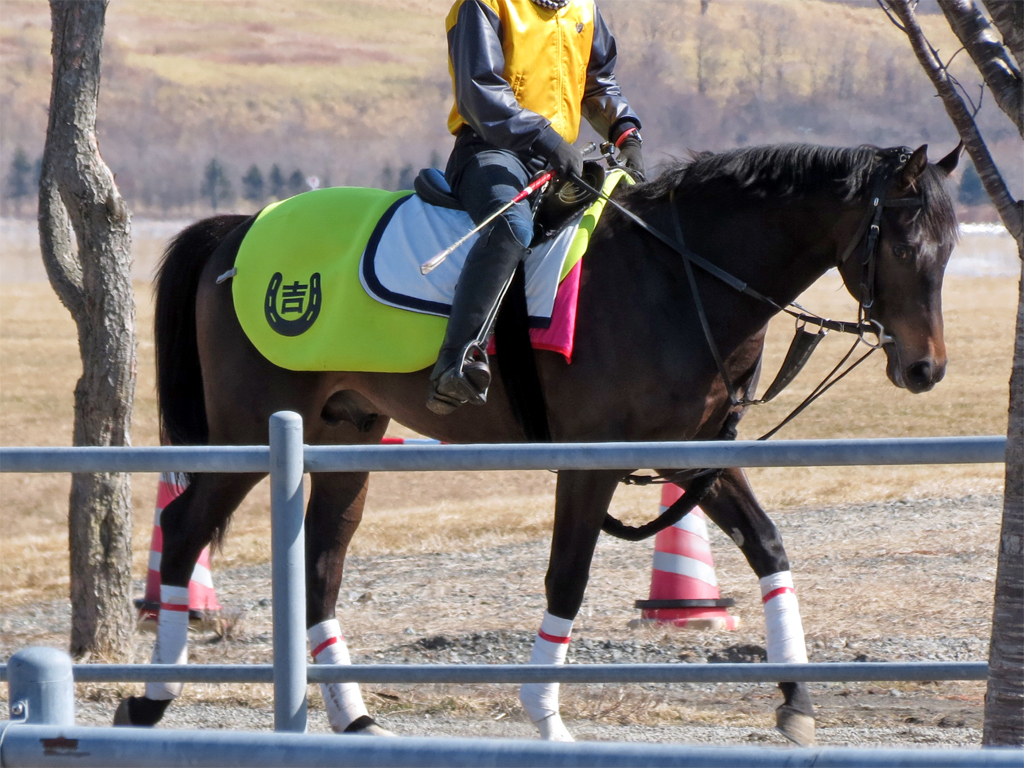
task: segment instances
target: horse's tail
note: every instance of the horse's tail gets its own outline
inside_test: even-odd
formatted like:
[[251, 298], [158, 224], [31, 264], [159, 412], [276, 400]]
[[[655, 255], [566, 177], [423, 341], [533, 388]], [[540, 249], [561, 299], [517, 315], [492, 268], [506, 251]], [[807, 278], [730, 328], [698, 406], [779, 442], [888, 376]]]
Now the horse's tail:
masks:
[[208, 442], [208, 425], [204, 399], [202, 373], [200, 365], [195, 314], [199, 277], [208, 259], [227, 234], [249, 217], [239, 215], [220, 215], [197, 222], [181, 232], [171, 241], [160, 263], [155, 289], [155, 342], [158, 400], [162, 438], [172, 445], [202, 445]]

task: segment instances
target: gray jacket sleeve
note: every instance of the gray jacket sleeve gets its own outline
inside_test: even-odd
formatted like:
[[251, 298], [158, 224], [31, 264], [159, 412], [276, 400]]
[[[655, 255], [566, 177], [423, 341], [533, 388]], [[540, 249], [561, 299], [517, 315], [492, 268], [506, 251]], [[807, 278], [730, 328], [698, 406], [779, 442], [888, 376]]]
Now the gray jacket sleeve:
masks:
[[613, 140], [618, 137], [610, 135], [614, 128], [616, 134], [621, 133], [618, 123], [625, 120], [630, 121], [640, 127], [640, 121], [624, 97], [614, 74], [617, 53], [615, 40], [595, 4], [594, 34], [587, 75], [587, 80], [582, 107], [583, 115], [600, 135]]
[[475, 0], [468, 0], [460, 7], [456, 23], [448, 34], [449, 53], [454, 73], [455, 97], [458, 111], [474, 131], [490, 144], [515, 152], [537, 151], [547, 156], [559, 145], [561, 138], [544, 116], [520, 106], [509, 83], [504, 78], [504, 55], [502, 50], [500, 20], [488, 6]]

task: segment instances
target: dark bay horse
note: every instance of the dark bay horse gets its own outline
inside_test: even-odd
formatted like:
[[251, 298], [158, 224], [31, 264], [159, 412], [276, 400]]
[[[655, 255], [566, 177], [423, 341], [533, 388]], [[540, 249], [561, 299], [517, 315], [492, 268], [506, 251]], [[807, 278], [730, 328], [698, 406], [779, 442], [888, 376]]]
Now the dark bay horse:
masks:
[[[959, 158], [959, 149], [932, 166], [922, 146], [919, 150], [782, 145], [700, 155], [653, 180], [616, 194], [617, 201], [667, 236], [679, 230], [688, 248], [783, 306], [836, 265], [849, 289], [879, 326], [891, 383], [916, 393], [930, 390], [943, 376], [946, 364], [940, 298], [943, 272], [958, 233], [954, 211], [943, 184]], [[427, 373], [294, 372], [271, 365], [249, 342], [236, 319], [229, 285], [215, 279], [230, 269], [253, 218], [221, 215], [196, 223], [177, 236], [165, 255], [158, 279], [156, 332], [159, 402], [164, 430], [174, 444], [267, 444], [269, 415], [286, 408], [302, 415], [308, 444], [378, 444], [392, 419], [426, 435], [454, 443], [523, 442], [527, 436], [499, 375], [484, 408], [464, 407], [443, 418], [426, 409]], [[544, 351], [534, 356], [554, 441], [713, 440], [735, 410], [704, 334], [680, 255], [609, 207], [584, 258], [573, 362]], [[592, 555], [616, 486], [631, 467], [618, 471], [564, 471], [558, 477], [550, 562], [546, 578], [547, 608], [530, 662], [560, 663], [587, 584]], [[219, 541], [234, 510], [261, 476], [199, 473], [185, 492], [163, 511], [162, 605], [155, 661], [180, 664], [186, 659], [187, 585], [196, 559], [205, 545]], [[368, 481], [366, 473], [314, 474], [306, 520], [307, 616], [311, 649], [317, 663], [349, 663], [348, 652], [334, 615], [347, 547], [360, 522]], [[804, 639], [788, 561], [779, 532], [756, 500], [741, 470], [726, 470], [700, 504], [708, 516], [737, 542], [758, 578], [764, 595], [769, 662], [806, 662]], [[768, 322], [778, 307], [750, 298], [699, 268], [695, 280], [712, 336], [732, 385], [743, 392], [756, 376]], [[328, 715], [336, 731], [385, 733], [368, 715], [355, 684], [324, 686]], [[814, 741], [813, 709], [806, 684], [781, 683], [784, 701], [777, 709], [777, 728], [798, 744]], [[528, 715], [546, 739], [571, 739], [560, 720], [556, 685], [527, 685], [519, 693]], [[181, 686], [149, 685], [145, 696], [124, 699], [115, 716], [116, 724], [155, 725]]]

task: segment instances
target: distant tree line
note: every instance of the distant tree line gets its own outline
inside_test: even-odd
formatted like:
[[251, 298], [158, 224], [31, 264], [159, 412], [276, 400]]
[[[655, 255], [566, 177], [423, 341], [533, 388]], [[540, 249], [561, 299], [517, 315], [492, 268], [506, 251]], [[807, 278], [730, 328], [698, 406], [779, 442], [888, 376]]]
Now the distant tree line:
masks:
[[[286, 177], [279, 165], [274, 163], [265, 178], [258, 165], [252, 164], [240, 179], [241, 189], [241, 197], [248, 202], [258, 206], [270, 201], [281, 200], [310, 190], [329, 185], [322, 183], [320, 178], [315, 176], [306, 176], [298, 167]], [[214, 211], [225, 205], [230, 205], [236, 201], [235, 188], [223, 164], [215, 157], [205, 167], [199, 192], [202, 199], [206, 201]]]
[[4, 199], [13, 203], [16, 214], [21, 214], [26, 200], [30, 203], [29, 207], [34, 211], [38, 193], [39, 181], [41, 170], [41, 156], [32, 162], [23, 148], [18, 147], [15, 151], [10, 163], [9, 171], [5, 178], [3, 193]]
[[[198, 198], [215, 211], [231, 207], [238, 202], [238, 197], [255, 207], [315, 189], [330, 186], [329, 177], [308, 176], [298, 167], [286, 175], [277, 163], [272, 164], [265, 176], [258, 164], [251, 164], [246, 172], [235, 181], [223, 162], [215, 156], [204, 166], [198, 189]], [[17, 216], [34, 209], [38, 191], [41, 158], [31, 161], [27, 153], [20, 147], [13, 153], [0, 195], [4, 201], [11, 204], [9, 210]], [[378, 174], [377, 183], [379, 187], [391, 191], [413, 189], [413, 181], [420, 168], [408, 162], [397, 169], [387, 162]], [[435, 150], [430, 155], [429, 165], [435, 168], [443, 168], [443, 161], [439, 152]], [[192, 202], [183, 199], [178, 204]]]
[[[286, 176], [278, 163], [273, 163], [265, 175], [257, 164], [252, 164], [238, 180], [237, 188], [224, 164], [214, 157], [204, 167], [198, 190], [198, 198], [215, 211], [231, 207], [238, 201], [237, 189], [249, 208], [257, 207], [311, 190], [331, 185], [328, 177], [307, 176], [299, 167]], [[19, 147], [14, 152], [9, 162], [0, 196], [5, 204], [5, 213], [17, 216], [34, 213], [37, 200], [41, 158], [32, 161], [24, 149]], [[376, 179], [377, 187], [391, 191], [413, 189], [413, 181], [419, 170], [418, 166], [407, 162], [396, 169], [391, 163], [385, 163]], [[964, 206], [984, 205], [989, 201], [974, 165], [968, 164], [959, 180], [957, 199]], [[429, 167], [443, 169], [444, 162], [439, 152], [435, 150], [430, 154]], [[182, 200], [186, 205], [195, 200]], [[136, 202], [129, 200], [131, 206]]]

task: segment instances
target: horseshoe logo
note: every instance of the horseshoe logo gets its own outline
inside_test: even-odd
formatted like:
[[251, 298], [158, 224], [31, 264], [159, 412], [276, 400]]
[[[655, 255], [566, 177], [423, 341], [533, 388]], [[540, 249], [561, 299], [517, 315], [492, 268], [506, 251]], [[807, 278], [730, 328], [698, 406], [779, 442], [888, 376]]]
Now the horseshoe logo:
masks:
[[[299, 336], [310, 328], [318, 317], [322, 304], [321, 277], [320, 273], [313, 273], [307, 285], [297, 281], [283, 286], [284, 281], [281, 273], [277, 272], [272, 277], [268, 287], [265, 299], [265, 316], [272, 329], [280, 335], [291, 337]], [[288, 314], [299, 314], [293, 319], [284, 318]], [[281, 296], [280, 311], [278, 309], [278, 297], [279, 291]]]

